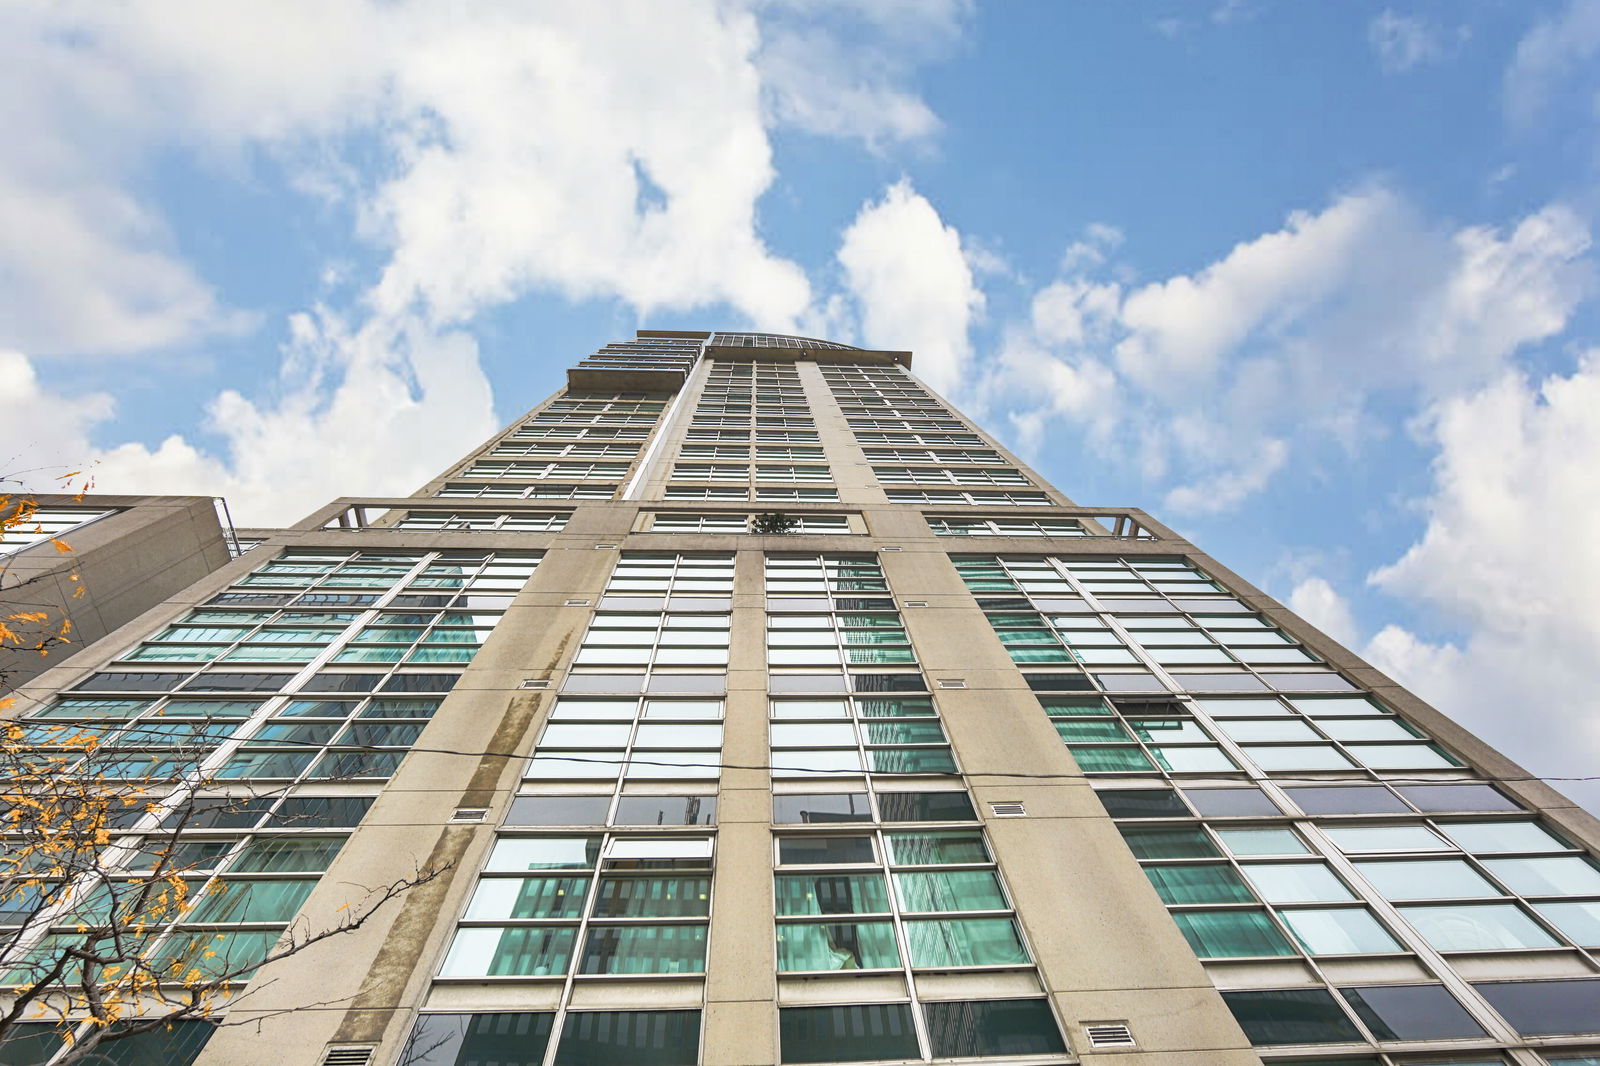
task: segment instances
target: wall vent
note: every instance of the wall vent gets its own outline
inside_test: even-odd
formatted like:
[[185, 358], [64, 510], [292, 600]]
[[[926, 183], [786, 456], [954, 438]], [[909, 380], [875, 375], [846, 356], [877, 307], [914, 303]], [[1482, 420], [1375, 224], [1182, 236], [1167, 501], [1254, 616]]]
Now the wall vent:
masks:
[[903, 550], [902, 546], [894, 545], [882, 545], [879, 549], [880, 551], [889, 552], [898, 552]]
[[938, 679], [937, 684], [940, 689], [965, 689], [967, 686], [965, 679]]
[[1136, 1044], [1128, 1024], [1122, 1023], [1096, 1023], [1084, 1025], [1084, 1032], [1092, 1048], [1134, 1047]]
[[457, 808], [449, 821], [456, 822], [465, 822], [482, 823], [487, 813], [487, 808], [464, 808]]
[[550, 679], [524, 678], [518, 686], [522, 689], [548, 689], [551, 684]]
[[619, 547], [614, 543], [601, 543], [594, 545], [595, 550], [613, 550]]
[[327, 1047], [321, 1066], [368, 1066], [376, 1049], [374, 1045], [339, 1045]]
[[565, 606], [590, 606], [590, 600], [588, 599], [578, 598], [580, 599], [569, 599], [565, 601]]
[[929, 606], [929, 601], [923, 600], [906, 600], [902, 605], [907, 608], [925, 608]]
[[991, 802], [989, 805], [993, 816], [998, 818], [1005, 817], [1025, 817], [1027, 813], [1023, 802]]

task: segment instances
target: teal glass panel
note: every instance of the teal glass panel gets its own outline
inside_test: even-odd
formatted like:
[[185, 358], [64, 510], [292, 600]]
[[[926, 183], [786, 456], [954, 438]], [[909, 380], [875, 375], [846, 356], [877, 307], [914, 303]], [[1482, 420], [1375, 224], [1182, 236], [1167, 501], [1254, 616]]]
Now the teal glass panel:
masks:
[[656, 876], [652, 877], [603, 877], [598, 885], [593, 912], [595, 917], [695, 917], [708, 915], [711, 882], [709, 877], [683, 876]]
[[1139, 747], [1107, 745], [1100, 746], [1068, 745], [1074, 759], [1085, 773], [1104, 772], [1129, 772], [1154, 771], [1154, 765]]
[[522, 976], [544, 976], [564, 974], [568, 968], [576, 933], [575, 927], [555, 927], [465, 928], [458, 931], [441, 969], [441, 977]]
[[898, 872], [892, 876], [901, 910], [905, 912], [992, 910], [1006, 909], [1008, 905], [996, 874], [989, 870]]
[[1057, 647], [1020, 648], [1014, 647], [1007, 649], [1012, 661], [1018, 663], [1074, 663], [1073, 655], [1063, 648]]
[[1263, 911], [1252, 909], [1234, 909], [1210, 911], [1173, 911], [1172, 917], [1196, 954], [1202, 958], [1214, 958], [1291, 955], [1295, 953], [1293, 947]]
[[880, 745], [945, 744], [947, 739], [937, 721], [910, 720], [906, 721], [878, 721], [862, 723], [866, 744]]
[[1049, 717], [1110, 717], [1111, 711], [1098, 699], [1052, 698], [1041, 698], [1040, 702]]
[[1524, 851], [1553, 851], [1566, 850], [1568, 846], [1533, 821], [1453, 823], [1441, 826], [1445, 833], [1462, 849], [1475, 854], [1485, 854]]
[[1220, 852], [1201, 829], [1162, 829], [1119, 827], [1126, 842], [1135, 855], [1142, 859], [1183, 858], [1203, 858], [1220, 856]]
[[1115, 719], [1095, 720], [1081, 720], [1059, 719], [1053, 723], [1058, 734], [1066, 741], [1102, 742], [1131, 741], [1131, 736], [1121, 722]]
[[240, 857], [229, 868], [234, 872], [316, 872], [325, 870], [342, 847], [345, 837], [260, 837], [253, 840]]
[[875, 772], [898, 773], [954, 773], [956, 768], [950, 749], [946, 747], [929, 747], [925, 748], [887, 748], [869, 749], [867, 753], [869, 768]]
[[580, 965], [580, 972], [587, 974], [644, 974], [703, 973], [705, 965], [706, 926], [697, 924], [676, 924], [658, 926], [636, 925], [613, 927], [590, 927]]
[[1450, 850], [1450, 845], [1424, 826], [1378, 826], [1370, 827], [1357, 826], [1353, 827], [1324, 827], [1324, 831], [1343, 852], [1350, 853], [1389, 851], [1427, 851]]
[[1208, 745], [1180, 746], [1151, 746], [1155, 757], [1165, 771], [1174, 772], [1232, 772], [1238, 769], [1232, 760], [1219, 748]]
[[839, 923], [782, 923], [777, 926], [777, 958], [779, 972], [874, 969], [899, 967], [900, 959], [892, 922], [887, 921]]
[[841, 914], [885, 913], [889, 911], [887, 892], [883, 876], [875, 873], [823, 874], [779, 874], [775, 881], [776, 912], [779, 916]]
[[198, 923], [227, 922], [286, 922], [292, 919], [317, 883], [315, 879], [291, 879], [251, 880], [238, 879], [227, 881], [214, 882], [204, 893], [185, 920]]
[[907, 920], [904, 925], [912, 966], [931, 968], [1025, 964], [1030, 961], [1013, 921], [1008, 918], [987, 919], [923, 919]]
[[893, 865], [919, 865], [983, 863], [991, 860], [981, 833], [952, 831], [921, 833], [893, 832], [886, 834]]
[[1254, 902], [1254, 898], [1249, 889], [1229, 865], [1220, 863], [1144, 866], [1144, 872], [1164, 902], [1171, 904], [1188, 904]]

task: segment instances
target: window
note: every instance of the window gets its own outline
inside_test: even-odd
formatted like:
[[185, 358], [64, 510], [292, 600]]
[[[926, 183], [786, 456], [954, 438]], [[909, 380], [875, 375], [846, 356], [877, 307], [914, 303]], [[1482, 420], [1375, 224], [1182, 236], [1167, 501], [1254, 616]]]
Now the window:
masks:
[[497, 839], [439, 973], [444, 978], [533, 977], [563, 976], [569, 973], [647, 975], [703, 972], [711, 886], [711, 839], [694, 837], [576, 836], [531, 837], [506, 835]]

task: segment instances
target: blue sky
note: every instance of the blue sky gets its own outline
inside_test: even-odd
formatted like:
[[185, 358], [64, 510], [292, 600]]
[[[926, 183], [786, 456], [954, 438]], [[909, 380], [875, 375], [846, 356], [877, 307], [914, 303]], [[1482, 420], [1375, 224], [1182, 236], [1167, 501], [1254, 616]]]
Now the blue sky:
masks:
[[957, 0], [439, 4], [345, 0], [227, 5], [21, 2], [0, 17], [0, 458], [35, 481], [91, 461], [104, 491], [224, 493], [243, 522], [291, 521], [332, 496], [406, 492], [556, 387], [566, 364], [637, 327], [759, 327], [917, 351], [917, 370], [1084, 504], [1144, 506], [1542, 774], [1588, 774], [1600, 755], [1600, 311], [1592, 233], [1600, 206], [1600, 0], [1313, 4], [1260, 0], [968, 4]]

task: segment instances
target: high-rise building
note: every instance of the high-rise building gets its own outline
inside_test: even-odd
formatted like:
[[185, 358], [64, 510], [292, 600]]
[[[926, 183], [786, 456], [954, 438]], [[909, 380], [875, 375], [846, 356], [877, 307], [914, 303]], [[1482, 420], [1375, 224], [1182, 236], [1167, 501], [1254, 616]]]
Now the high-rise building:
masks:
[[[125, 1043], [112, 1061], [239, 1066], [481, 1066], [1122, 1061], [1153, 1066], [1552, 1064], [1600, 1063], [1600, 823], [1141, 510], [1077, 506], [909, 372], [912, 355], [767, 334], [643, 331], [576, 364], [565, 388], [408, 498], [334, 500], [26, 686], [19, 714], [100, 734], [130, 776], [193, 775], [205, 797], [246, 797], [247, 813], [191, 822], [197, 906], [151, 934], [235, 960], [327, 925], [368, 890], [439, 869], [360, 926], [262, 968], [218, 1016]], [[128, 827], [129, 852], [170, 813], [156, 804]]]

